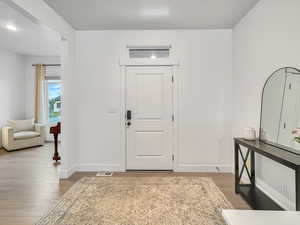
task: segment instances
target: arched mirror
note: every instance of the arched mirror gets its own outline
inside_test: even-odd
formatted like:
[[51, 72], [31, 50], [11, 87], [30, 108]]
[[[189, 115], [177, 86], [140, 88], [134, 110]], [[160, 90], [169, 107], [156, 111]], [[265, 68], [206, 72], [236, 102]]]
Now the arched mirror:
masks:
[[261, 110], [260, 140], [300, 155], [300, 70], [295, 68], [287, 67], [278, 70], [273, 73], [266, 82], [263, 91]]

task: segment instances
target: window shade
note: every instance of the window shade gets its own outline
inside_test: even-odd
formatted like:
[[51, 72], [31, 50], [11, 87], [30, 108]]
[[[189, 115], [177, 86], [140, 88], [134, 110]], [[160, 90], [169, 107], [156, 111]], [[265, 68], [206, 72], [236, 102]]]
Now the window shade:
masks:
[[59, 67], [46, 67], [45, 80], [61, 80], [61, 68]]

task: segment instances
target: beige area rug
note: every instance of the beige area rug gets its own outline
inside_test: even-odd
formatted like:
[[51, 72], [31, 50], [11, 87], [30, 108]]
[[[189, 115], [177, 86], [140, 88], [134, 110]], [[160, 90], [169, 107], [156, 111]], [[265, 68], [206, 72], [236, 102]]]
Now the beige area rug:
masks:
[[216, 185], [210, 178], [196, 177], [89, 177], [85, 177], [71, 187], [71, 188], [51, 211], [37, 222], [36, 225], [224, 225], [225, 223], [222, 218], [221, 213], [221, 209], [233, 209], [230, 203]]

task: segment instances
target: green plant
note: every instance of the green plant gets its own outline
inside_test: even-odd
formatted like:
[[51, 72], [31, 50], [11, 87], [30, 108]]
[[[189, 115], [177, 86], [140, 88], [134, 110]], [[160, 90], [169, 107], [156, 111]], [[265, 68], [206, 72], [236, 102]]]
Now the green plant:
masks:
[[300, 143], [300, 137], [295, 137], [294, 140], [299, 143]]

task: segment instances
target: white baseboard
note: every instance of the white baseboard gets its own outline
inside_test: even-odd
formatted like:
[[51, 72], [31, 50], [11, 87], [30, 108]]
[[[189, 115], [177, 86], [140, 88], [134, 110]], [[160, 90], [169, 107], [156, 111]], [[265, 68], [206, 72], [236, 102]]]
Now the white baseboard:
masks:
[[294, 211], [296, 210], [295, 203], [288, 199], [283, 195], [277, 191], [269, 185], [263, 181], [259, 179], [256, 179], [256, 186], [262, 191], [269, 196], [269, 197], [283, 208], [286, 210], [290, 211]]
[[71, 175], [77, 171], [77, 167], [75, 166], [67, 170], [60, 170], [59, 174], [59, 178], [62, 179], [67, 179], [71, 176], [73, 176]]
[[214, 172], [229, 173], [233, 173], [233, 167], [232, 165], [214, 164], [180, 164], [173, 170], [176, 172]]
[[59, 175], [60, 179], [67, 179], [71, 176], [76, 172], [96, 172], [103, 171], [120, 172], [124, 172], [125, 170], [118, 164], [80, 164], [78, 165], [73, 167], [67, 170], [60, 170], [60, 171]]
[[122, 168], [120, 164], [79, 164], [76, 171], [79, 172], [91, 172], [104, 171], [117, 172], [121, 172], [125, 171], [124, 168]]
[[[126, 171], [121, 165], [117, 164], [80, 164], [78, 165], [73, 167], [67, 170], [61, 170], [60, 173], [60, 179], [68, 179], [73, 173], [78, 172], [92, 172], [103, 171], [120, 172], [124, 172]], [[174, 172], [209, 172], [214, 173], [218, 172], [223, 173], [233, 173], [233, 169], [232, 165], [220, 165], [214, 164], [216, 165], [186, 164], [179, 164], [181, 165], [174, 167]]]

